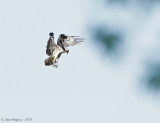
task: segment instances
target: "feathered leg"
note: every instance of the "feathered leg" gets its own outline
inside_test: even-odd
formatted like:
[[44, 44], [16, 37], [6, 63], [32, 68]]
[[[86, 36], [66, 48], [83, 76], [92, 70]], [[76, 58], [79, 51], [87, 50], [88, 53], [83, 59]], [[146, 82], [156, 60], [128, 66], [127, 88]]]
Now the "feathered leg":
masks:
[[59, 58], [58, 57], [55, 61], [55, 66], [57, 69], [58, 65], [58, 62]]
[[58, 61], [59, 57], [58, 59], [57, 56], [53, 59], [53, 65], [52, 66], [57, 68], [58, 66]]

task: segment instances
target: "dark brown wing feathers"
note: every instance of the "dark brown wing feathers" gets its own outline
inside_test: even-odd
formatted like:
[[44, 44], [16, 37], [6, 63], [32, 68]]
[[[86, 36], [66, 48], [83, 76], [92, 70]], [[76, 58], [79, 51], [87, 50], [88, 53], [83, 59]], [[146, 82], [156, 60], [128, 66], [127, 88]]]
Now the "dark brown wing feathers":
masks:
[[50, 49], [48, 48], [52, 45], [52, 41], [50, 37], [47, 43], [46, 52], [46, 54], [50, 56], [52, 54]]
[[57, 44], [61, 46], [62, 47], [64, 47], [73, 46], [82, 42], [84, 42], [84, 39], [79, 36], [66, 36], [63, 34], [61, 34], [58, 39]]

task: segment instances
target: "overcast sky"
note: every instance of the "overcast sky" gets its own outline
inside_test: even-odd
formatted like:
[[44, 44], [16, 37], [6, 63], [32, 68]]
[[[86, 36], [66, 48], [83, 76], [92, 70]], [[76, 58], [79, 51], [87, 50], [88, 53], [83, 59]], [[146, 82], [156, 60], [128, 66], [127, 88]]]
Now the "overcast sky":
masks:
[[[126, 59], [122, 65], [116, 67], [108, 61], [103, 59], [99, 54], [100, 53], [91, 41], [87, 32], [87, 28], [92, 19], [95, 19], [94, 15], [97, 11], [101, 11], [100, 7], [96, 7], [100, 4], [93, 3], [92, 1], [78, 0], [27, 0], [4, 0], [0, 2], [0, 39], [1, 43], [0, 48], [0, 54], [1, 58], [0, 71], [1, 75], [0, 80], [0, 118], [32, 118], [34, 123], [152, 123], [159, 123], [160, 121], [159, 117], [160, 111], [159, 101], [137, 90], [137, 82], [136, 73], [140, 72], [139, 68], [142, 62], [140, 58], [146, 54], [151, 43], [141, 41], [140, 46], [146, 43], [145, 52], [138, 55], [133, 53], [135, 46], [133, 41], [131, 44], [134, 48], [130, 50], [131, 56], [127, 56]], [[52, 31], [55, 35], [56, 40], [61, 33], [69, 35], [80, 35], [86, 39], [83, 44], [68, 48], [70, 49], [69, 54], [63, 54], [59, 60], [59, 64], [58, 68], [48, 67], [44, 66], [44, 60], [48, 57], [45, 53], [47, 41], [49, 37], [48, 34]], [[113, 17], [114, 14], [111, 8], [107, 8], [108, 12], [108, 23], [113, 25], [117, 23]], [[157, 9], [150, 20], [143, 27], [159, 20], [158, 9]], [[133, 19], [129, 15], [132, 11], [127, 12], [123, 9], [116, 9], [120, 11], [122, 16], [128, 17], [128, 22]], [[97, 18], [103, 19], [103, 12], [102, 15], [97, 15]], [[134, 25], [128, 25], [128, 30]], [[139, 39], [145, 39], [145, 36], [141, 36]], [[154, 38], [154, 27], [152, 31]], [[139, 32], [142, 30], [139, 27]]]

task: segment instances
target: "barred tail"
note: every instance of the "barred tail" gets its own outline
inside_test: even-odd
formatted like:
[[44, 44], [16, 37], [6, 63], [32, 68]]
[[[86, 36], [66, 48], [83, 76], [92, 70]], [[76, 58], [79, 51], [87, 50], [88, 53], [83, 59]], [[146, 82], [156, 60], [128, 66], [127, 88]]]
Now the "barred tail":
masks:
[[46, 59], [45, 60], [44, 62], [46, 66], [52, 65], [53, 63], [54, 57], [52, 55]]

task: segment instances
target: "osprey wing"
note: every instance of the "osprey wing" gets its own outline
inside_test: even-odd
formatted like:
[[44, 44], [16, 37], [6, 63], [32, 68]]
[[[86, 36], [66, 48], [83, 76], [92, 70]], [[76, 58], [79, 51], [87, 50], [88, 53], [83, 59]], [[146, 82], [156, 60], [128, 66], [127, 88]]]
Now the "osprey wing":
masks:
[[50, 37], [47, 43], [46, 50], [46, 54], [50, 56], [52, 53], [53, 52], [55, 43], [54, 42], [54, 38]]
[[82, 43], [80, 42], [84, 42], [84, 39], [79, 36], [67, 36], [63, 34], [62, 33], [59, 37], [59, 38], [57, 42], [57, 44], [62, 46], [63, 45], [65, 47], [72, 46]]

